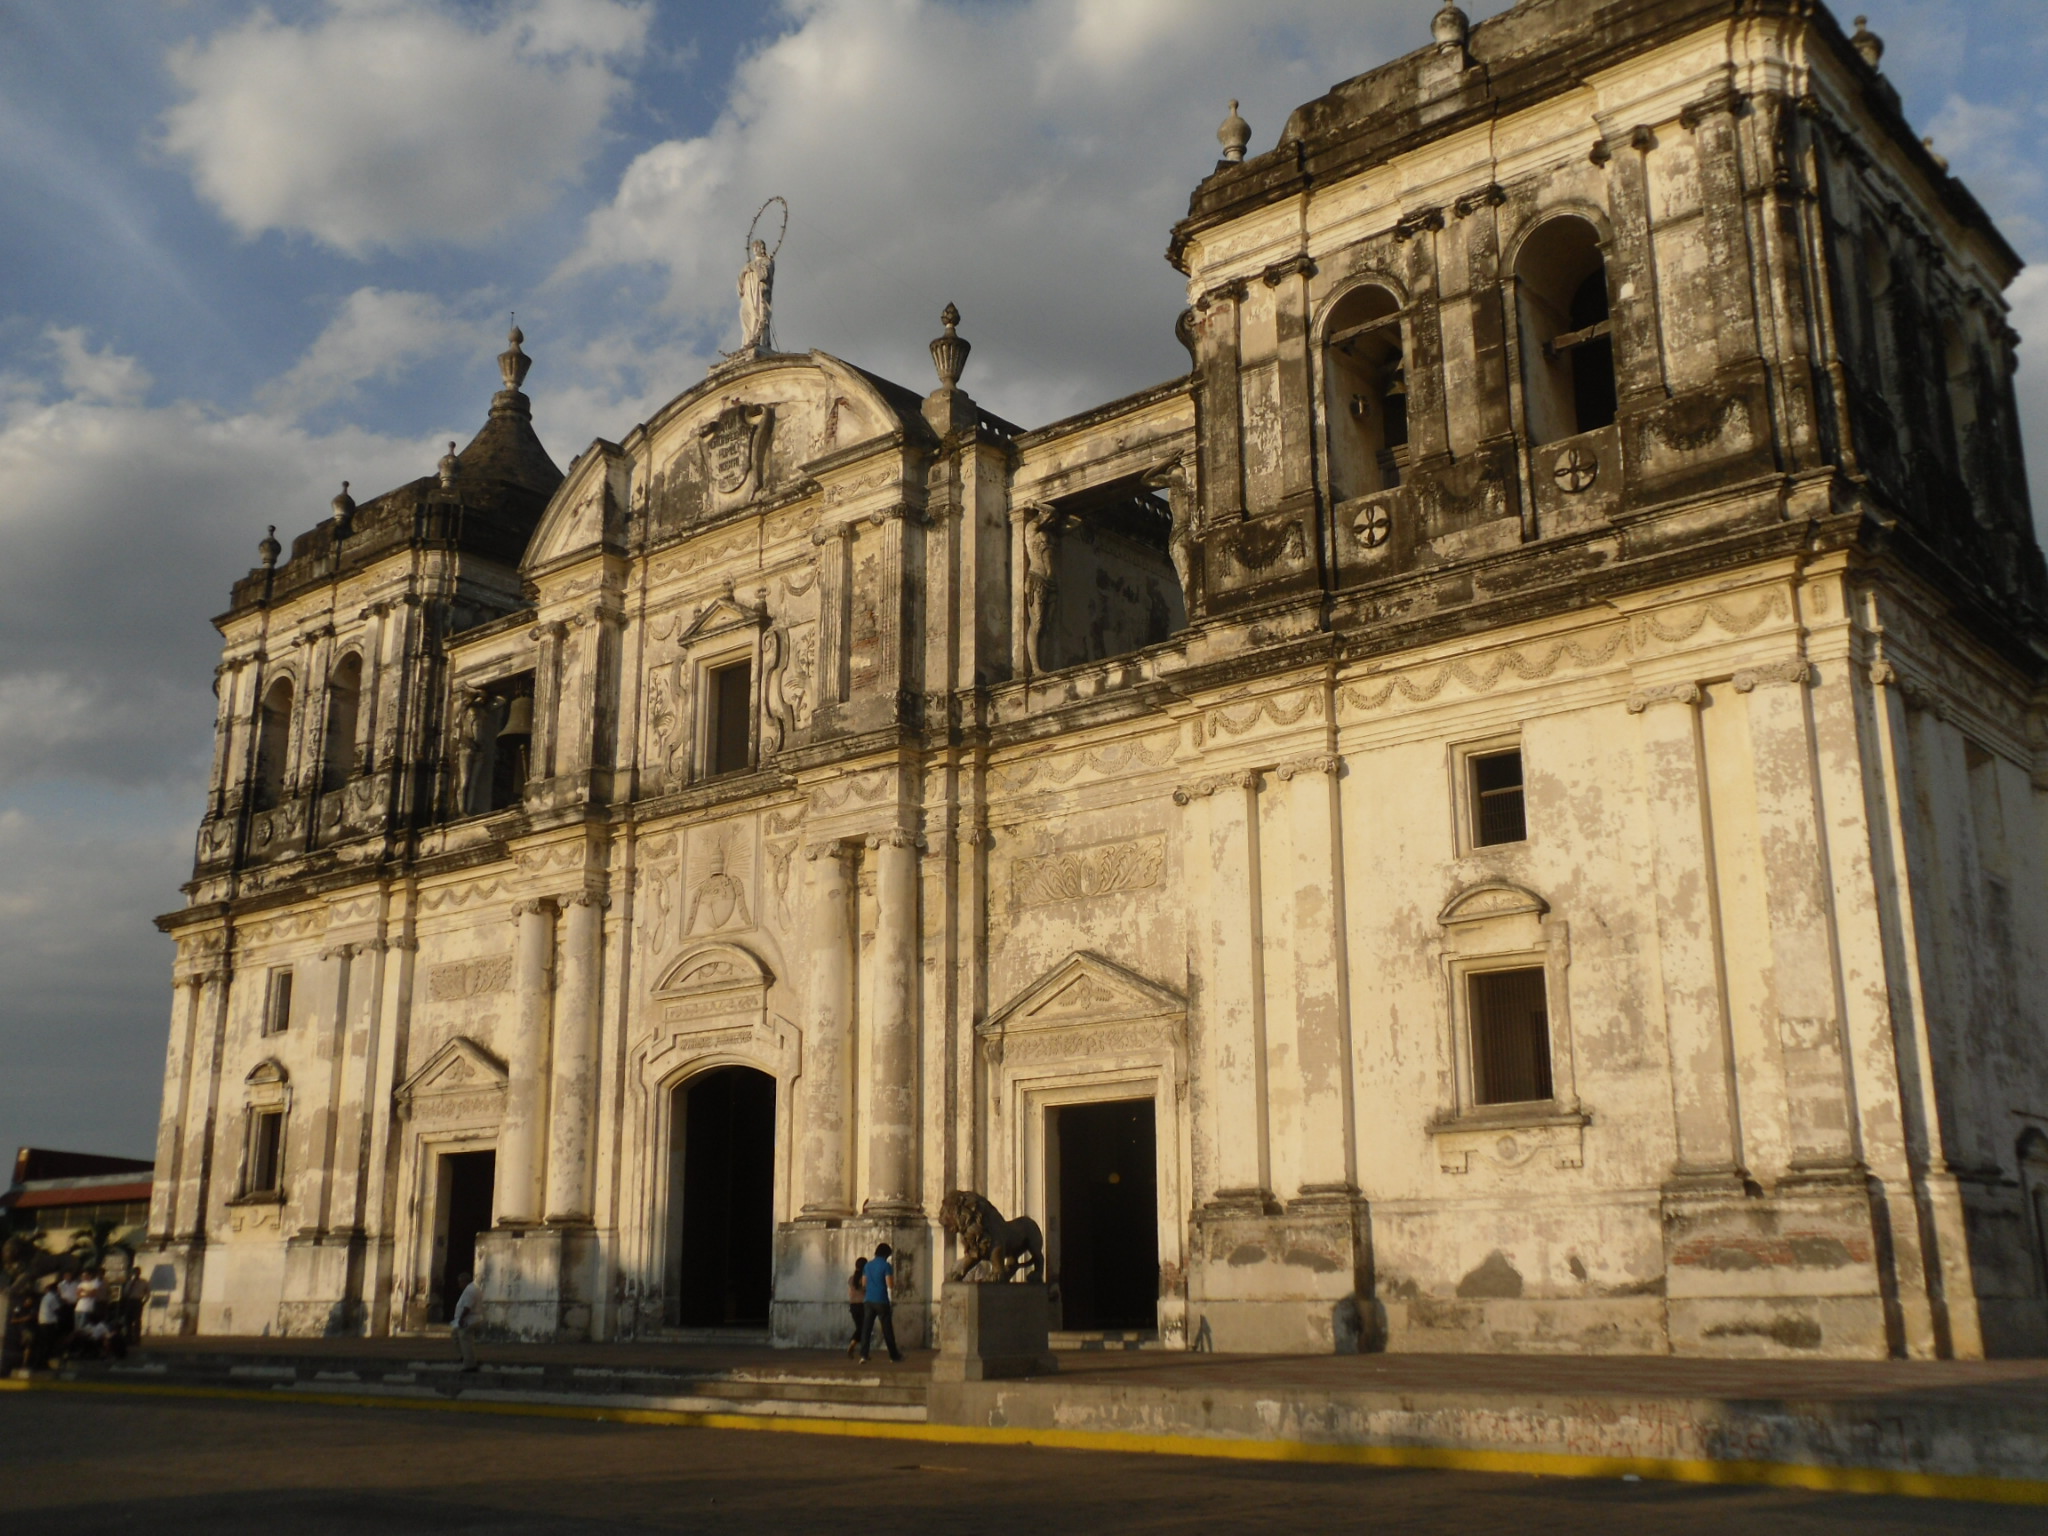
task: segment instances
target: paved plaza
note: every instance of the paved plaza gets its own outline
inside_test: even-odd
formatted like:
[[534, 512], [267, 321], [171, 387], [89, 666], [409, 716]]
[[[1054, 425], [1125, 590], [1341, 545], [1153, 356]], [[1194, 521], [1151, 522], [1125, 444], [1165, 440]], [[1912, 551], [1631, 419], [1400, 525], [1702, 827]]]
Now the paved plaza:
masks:
[[1012, 1532], [1234, 1530], [1556, 1533], [1819, 1533], [2038, 1533], [2041, 1510], [1773, 1490], [1262, 1464], [1020, 1448], [956, 1446], [418, 1412], [51, 1393], [0, 1395], [0, 1524], [68, 1532], [137, 1531], [154, 1536], [287, 1529], [300, 1536], [329, 1533], [694, 1531], [839, 1533], [870, 1528]]

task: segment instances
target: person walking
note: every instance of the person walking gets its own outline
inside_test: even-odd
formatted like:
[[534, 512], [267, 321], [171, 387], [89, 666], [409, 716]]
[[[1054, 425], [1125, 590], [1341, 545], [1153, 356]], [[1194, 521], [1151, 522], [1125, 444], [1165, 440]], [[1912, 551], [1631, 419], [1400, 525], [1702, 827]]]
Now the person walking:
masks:
[[856, 1259], [847, 1287], [847, 1297], [852, 1323], [852, 1330], [847, 1349], [848, 1357], [854, 1357], [860, 1352], [865, 1321], [865, 1272], [868, 1260], [864, 1255]]
[[451, 1334], [458, 1347], [462, 1373], [476, 1373], [479, 1367], [472, 1335], [474, 1312], [480, 1301], [480, 1287], [472, 1274], [464, 1273], [459, 1277], [463, 1285], [451, 1315]]
[[891, 1260], [892, 1250], [889, 1244], [881, 1242], [864, 1270], [864, 1316], [860, 1342], [859, 1359], [864, 1363], [868, 1362], [875, 1323], [879, 1321], [884, 1342], [892, 1362], [900, 1362], [903, 1357], [898, 1347], [893, 1328], [894, 1269]]
[[43, 1290], [37, 1307], [34, 1339], [28, 1365], [33, 1370], [47, 1370], [52, 1368], [63, 1332], [65, 1306], [58, 1284], [54, 1283]]

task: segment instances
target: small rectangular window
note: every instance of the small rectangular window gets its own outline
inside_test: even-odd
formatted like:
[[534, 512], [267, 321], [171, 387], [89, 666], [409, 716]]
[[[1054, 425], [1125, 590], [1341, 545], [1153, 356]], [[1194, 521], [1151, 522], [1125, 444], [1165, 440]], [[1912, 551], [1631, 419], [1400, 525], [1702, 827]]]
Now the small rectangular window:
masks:
[[278, 1034], [286, 1031], [290, 1026], [293, 986], [293, 972], [289, 969], [279, 969], [271, 973], [263, 1033]]
[[1548, 1101], [1554, 1097], [1545, 977], [1542, 967], [1473, 973], [1467, 979], [1476, 1104], [1485, 1105]]
[[1527, 838], [1522, 754], [1519, 749], [1476, 756], [1469, 760], [1470, 766], [1475, 845], [1486, 846], [1523, 841]]
[[751, 730], [751, 665], [743, 661], [713, 669], [707, 678], [711, 717], [708, 737], [709, 775], [714, 776], [746, 771], [750, 766]]
[[283, 1111], [279, 1108], [253, 1111], [250, 1130], [248, 1194], [273, 1194], [281, 1192]]

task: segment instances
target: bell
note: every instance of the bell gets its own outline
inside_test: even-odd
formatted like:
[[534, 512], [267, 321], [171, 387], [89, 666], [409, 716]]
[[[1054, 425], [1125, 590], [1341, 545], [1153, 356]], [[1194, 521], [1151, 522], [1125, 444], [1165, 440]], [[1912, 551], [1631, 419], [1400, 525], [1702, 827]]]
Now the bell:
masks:
[[497, 733], [500, 739], [515, 737], [530, 737], [532, 733], [533, 702], [530, 696], [520, 695], [509, 700], [505, 721]]
[[1391, 382], [1386, 391], [1387, 398], [1394, 399], [1405, 397], [1408, 393], [1408, 388], [1405, 381], [1405, 368], [1396, 367], [1392, 372]]

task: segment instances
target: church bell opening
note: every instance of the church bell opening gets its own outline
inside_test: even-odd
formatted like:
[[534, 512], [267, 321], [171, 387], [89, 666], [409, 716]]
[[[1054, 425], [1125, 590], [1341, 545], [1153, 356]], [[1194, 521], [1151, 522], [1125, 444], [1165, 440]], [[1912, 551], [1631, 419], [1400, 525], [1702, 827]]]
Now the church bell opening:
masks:
[[1152, 1330], [1156, 1327], [1159, 1272], [1154, 1102], [1147, 1099], [1064, 1106], [1054, 1111], [1057, 1164], [1055, 1226], [1063, 1325], [1068, 1330]]
[[672, 1326], [699, 1327], [763, 1326], [769, 1321], [772, 1286], [773, 1195], [776, 1083], [770, 1075], [748, 1068], [730, 1066], [696, 1077], [675, 1089], [675, 1143], [679, 1154], [672, 1172], [672, 1230], [677, 1231], [669, 1321]]

